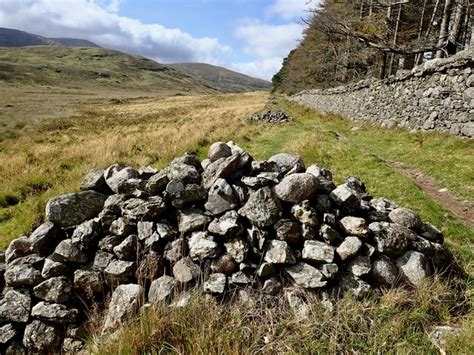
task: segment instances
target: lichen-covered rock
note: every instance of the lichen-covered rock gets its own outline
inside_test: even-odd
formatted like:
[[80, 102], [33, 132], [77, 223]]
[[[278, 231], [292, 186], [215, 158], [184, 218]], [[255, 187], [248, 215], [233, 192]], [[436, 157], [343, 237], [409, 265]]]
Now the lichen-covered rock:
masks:
[[104, 173], [104, 177], [107, 184], [111, 190], [115, 193], [119, 193], [119, 189], [121, 185], [130, 179], [139, 178], [139, 173], [131, 167], [118, 164], [114, 164], [106, 169]]
[[190, 232], [198, 230], [203, 230], [209, 223], [211, 219], [207, 216], [202, 213], [202, 211], [196, 208], [189, 208], [191, 209], [186, 209], [179, 211], [178, 218], [178, 230], [183, 233]]
[[218, 244], [214, 241], [214, 237], [206, 232], [193, 232], [188, 242], [189, 248], [190, 257], [194, 260], [200, 260], [217, 256], [218, 250]]
[[339, 246], [336, 250], [337, 253], [340, 257], [342, 261], [345, 261], [353, 257], [358, 253], [362, 246], [362, 243], [359, 238], [355, 237], [348, 237], [344, 239], [344, 240]]
[[49, 255], [53, 251], [56, 246], [65, 236], [63, 231], [59, 227], [55, 225], [51, 222], [45, 222], [38, 227], [29, 237], [30, 243], [30, 248], [32, 252], [44, 256]]
[[20, 287], [29, 287], [34, 286], [41, 282], [43, 279], [41, 275], [41, 270], [44, 262], [44, 258], [42, 258], [35, 254], [30, 255], [18, 258], [7, 264], [6, 269], [4, 275], [4, 279], [7, 286]]
[[144, 302], [144, 290], [142, 286], [135, 284], [127, 284], [125, 285], [121, 285], [116, 288], [111, 298], [105, 322], [102, 329], [103, 334], [109, 333], [115, 330], [120, 326], [131, 320], [138, 312], [141, 306]]
[[76, 240], [68, 239], [64, 239], [66, 240], [61, 241], [58, 245], [54, 251], [52, 258], [55, 262], [56, 261], [63, 263], [86, 263], [88, 260], [88, 258], [84, 251], [81, 247], [81, 242]]
[[63, 304], [52, 303], [48, 303], [41, 301], [34, 306], [31, 311], [32, 316], [46, 322], [58, 323], [63, 324], [70, 323], [74, 323], [78, 316], [78, 310], [73, 308], [69, 309]]
[[2, 299], [0, 299], [0, 321], [7, 321], [19, 323], [26, 323], [29, 318], [31, 307], [31, 298], [29, 294], [20, 292], [15, 290], [11, 290], [6, 293]]
[[234, 258], [236, 262], [242, 262], [246, 259], [248, 251], [249, 251], [249, 247], [247, 243], [241, 239], [237, 238], [233, 238], [226, 242], [224, 244], [226, 251]]
[[207, 292], [216, 294], [220, 294], [224, 293], [226, 286], [227, 282], [227, 278], [225, 274], [221, 273], [214, 273], [210, 275], [209, 275], [208, 279], [204, 282], [204, 291]]
[[268, 159], [268, 162], [276, 164], [280, 173], [283, 175], [288, 175], [290, 174], [303, 172], [305, 170], [305, 166], [303, 161], [300, 156], [296, 155], [292, 155], [284, 153], [280, 153], [275, 155], [274, 155]]
[[208, 159], [212, 162], [213, 162], [221, 158], [225, 158], [230, 156], [232, 155], [232, 151], [230, 146], [223, 142], [215, 142], [209, 147], [208, 154]]
[[211, 233], [223, 236], [229, 238], [235, 237], [242, 232], [241, 222], [239, 224], [239, 215], [234, 209], [225, 213], [221, 217], [216, 218], [209, 224], [208, 231]]
[[227, 157], [223, 157], [211, 162], [206, 168], [202, 176], [203, 185], [207, 190], [214, 184], [217, 179], [222, 178], [226, 178], [230, 176], [237, 171], [239, 167], [240, 159], [240, 154], [233, 154]]
[[211, 271], [214, 273], [219, 273], [230, 274], [238, 270], [239, 266], [238, 262], [229, 254], [225, 254], [213, 260], [211, 264]]
[[298, 286], [305, 288], [318, 288], [323, 287], [328, 283], [325, 280], [324, 276], [319, 270], [314, 267], [310, 265], [305, 263], [300, 262], [293, 265], [285, 267], [285, 270], [290, 276]]
[[6, 344], [16, 336], [17, 332], [17, 331], [12, 324], [6, 324], [2, 326], [0, 326], [0, 346]]
[[79, 224], [85, 221], [96, 217], [102, 209], [107, 198], [106, 195], [93, 191], [85, 191], [77, 193], [73, 193], [60, 196], [54, 198], [49, 201], [46, 206], [46, 219], [61, 227], [68, 227]]
[[371, 270], [372, 266], [370, 260], [370, 258], [366, 256], [358, 256], [350, 262], [347, 266], [347, 270], [351, 272], [354, 276], [359, 277], [361, 277], [367, 275]]
[[175, 284], [174, 278], [170, 276], [164, 275], [157, 279], [152, 282], [148, 294], [148, 301], [152, 303], [157, 303], [165, 300], [170, 297], [173, 291]]
[[246, 204], [239, 210], [239, 214], [245, 217], [253, 224], [258, 227], [264, 228], [273, 225], [280, 217], [282, 213], [282, 207], [275, 195], [269, 187], [264, 187], [251, 194]]
[[375, 246], [379, 252], [392, 257], [396, 256], [405, 251], [410, 240], [416, 239], [416, 234], [406, 227], [395, 223], [379, 222], [374, 222], [369, 225], [369, 229], [372, 233], [375, 242]]
[[394, 285], [398, 278], [399, 273], [396, 265], [392, 262], [390, 258], [384, 255], [380, 255], [373, 261], [372, 265], [371, 274], [374, 279], [381, 284], [388, 286]]
[[366, 222], [363, 218], [358, 217], [346, 216], [339, 221], [339, 223], [342, 229], [346, 234], [360, 237], [365, 238], [368, 234], [368, 230]]
[[54, 349], [58, 349], [61, 343], [61, 333], [58, 328], [52, 325], [46, 323], [39, 320], [34, 320], [26, 326], [23, 338], [23, 344], [29, 351], [34, 352], [48, 353], [54, 350]]
[[218, 215], [235, 208], [237, 205], [237, 200], [234, 194], [232, 187], [228, 184], [226, 180], [219, 178], [214, 183], [209, 190], [207, 202], [205, 204], [205, 209], [212, 215]]
[[187, 283], [198, 278], [201, 272], [199, 266], [194, 263], [190, 257], [185, 257], [178, 261], [173, 267], [173, 274], [176, 280], [181, 283]]
[[70, 299], [72, 295], [72, 284], [69, 279], [63, 276], [51, 278], [41, 283], [33, 288], [34, 294], [37, 298], [41, 299], [48, 302], [59, 303], [67, 303]]
[[138, 241], [138, 237], [135, 235], [131, 235], [126, 238], [118, 245], [113, 248], [115, 254], [120, 260], [124, 260], [133, 261], [137, 259]]
[[396, 208], [390, 212], [388, 216], [391, 222], [398, 224], [411, 229], [416, 230], [421, 229], [422, 225], [422, 222], [418, 215], [411, 210], [406, 208]]
[[264, 259], [267, 263], [274, 264], [294, 264], [296, 261], [296, 259], [288, 245], [287, 242], [283, 241], [275, 240], [271, 240], [269, 244], [265, 253]]
[[32, 254], [31, 247], [31, 239], [25, 236], [21, 237], [16, 239], [10, 242], [9, 246], [5, 252], [5, 260], [7, 264], [18, 258]]
[[82, 269], [74, 271], [74, 278], [73, 285], [74, 283], [74, 288], [80, 292], [91, 293], [89, 292], [95, 293], [99, 293], [103, 292], [104, 288], [104, 279], [101, 271], [96, 270], [92, 269]]
[[304, 242], [304, 247], [302, 253], [302, 258], [310, 261], [321, 262], [332, 263], [334, 259], [335, 251], [335, 247], [319, 241], [312, 240], [308, 240]]
[[89, 190], [93, 190], [97, 192], [106, 194], [112, 192], [106, 183], [103, 170], [98, 168], [92, 168], [88, 173], [83, 180], [80, 185], [80, 190], [85, 191]]
[[41, 276], [45, 279], [52, 278], [50, 277], [60, 276], [68, 273], [69, 269], [68, 270], [68, 266], [63, 263], [51, 260], [52, 259], [47, 258], [44, 260], [44, 264], [41, 272]]
[[109, 264], [104, 271], [104, 275], [108, 285], [113, 287], [119, 284], [127, 283], [132, 279], [136, 269], [136, 265], [135, 262], [130, 261], [116, 260], [112, 260]]

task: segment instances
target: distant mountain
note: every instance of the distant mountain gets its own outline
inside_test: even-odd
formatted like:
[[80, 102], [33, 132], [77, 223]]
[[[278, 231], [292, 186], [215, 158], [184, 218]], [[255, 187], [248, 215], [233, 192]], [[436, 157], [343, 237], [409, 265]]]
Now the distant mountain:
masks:
[[178, 63], [174, 64], [166, 64], [166, 66], [198, 78], [217, 90], [225, 92], [239, 92], [263, 90], [268, 90], [272, 87], [270, 82], [252, 77], [217, 66], [201, 63]]
[[135, 91], [158, 92], [167, 94], [192, 93], [214, 93], [218, 91], [201, 80], [143, 57], [131, 55], [117, 51], [101, 48], [72, 47], [43, 45], [20, 47], [0, 47], [0, 84], [19, 86], [41, 86], [78, 89], [114, 89]]
[[33, 34], [19, 30], [0, 27], [0, 47], [20, 47], [31, 46], [50, 45], [74, 47], [101, 47], [96, 44], [87, 40], [71, 38], [49, 38]]

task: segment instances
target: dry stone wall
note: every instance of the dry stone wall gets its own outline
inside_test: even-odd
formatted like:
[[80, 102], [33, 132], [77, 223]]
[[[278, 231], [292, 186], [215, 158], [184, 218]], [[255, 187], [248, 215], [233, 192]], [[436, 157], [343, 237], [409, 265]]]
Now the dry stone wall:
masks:
[[367, 80], [349, 85], [326, 90], [311, 90], [303, 91], [291, 97], [291, 100], [316, 109], [321, 112], [330, 112], [340, 114], [350, 119], [366, 121], [386, 127], [400, 127], [415, 130], [434, 130], [471, 138], [474, 138], [474, 67], [473, 50], [459, 53], [451, 58], [431, 60], [403, 75], [385, 80]]
[[161, 302], [182, 305], [189, 296], [189, 290], [198, 287], [221, 298], [238, 293], [243, 298], [249, 288], [260, 290], [264, 297], [278, 297], [287, 287], [312, 290], [322, 297], [326, 305], [337, 301], [338, 295], [348, 292], [360, 297], [387, 287], [416, 287], [426, 278], [450, 265], [452, 257], [444, 247], [442, 233], [432, 225], [423, 221], [412, 211], [385, 199], [372, 197], [358, 178], [350, 177], [338, 187], [334, 184], [331, 172], [317, 165], [306, 166], [299, 156], [280, 153], [264, 161], [254, 161], [249, 154], [234, 143], [216, 142], [209, 148], [208, 159], [200, 161], [196, 155], [188, 153], [173, 160], [169, 166], [160, 171], [149, 167], [138, 170], [126, 165], [113, 165], [105, 170], [92, 169], [81, 183], [80, 191], [52, 198], [46, 205], [46, 221], [29, 235], [14, 240], [0, 257], [0, 353], [83, 353], [88, 309], [102, 303], [107, 311], [102, 331], [105, 336], [139, 314], [140, 309]]

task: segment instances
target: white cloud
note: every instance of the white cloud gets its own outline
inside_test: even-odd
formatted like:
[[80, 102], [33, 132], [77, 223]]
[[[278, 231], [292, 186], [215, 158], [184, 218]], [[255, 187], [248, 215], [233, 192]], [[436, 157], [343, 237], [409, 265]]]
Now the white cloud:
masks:
[[319, 3], [319, 0], [277, 0], [272, 4], [265, 8], [265, 12], [267, 16], [276, 16], [281, 18], [285, 20], [293, 20], [300, 17], [304, 16], [306, 12], [305, 11]]
[[141, 21], [121, 16], [116, 13], [122, 0], [70, 0], [66, 1], [48, 0], [25, 1], [3, 0], [0, 3], [0, 26], [15, 28], [50, 37], [72, 37], [90, 40], [102, 46], [121, 50], [132, 53], [143, 55], [164, 63], [183, 61], [194, 61], [212, 63], [218, 63], [219, 59], [231, 52], [231, 48], [222, 44], [215, 38], [195, 38], [189, 34], [178, 29], [170, 29], [158, 24], [143, 24]]
[[270, 80], [275, 73], [281, 68], [282, 62], [282, 57], [275, 57], [273, 58], [267, 58], [249, 62], [241, 63], [237, 62], [231, 64], [230, 68], [234, 70], [248, 75], [266, 80]]

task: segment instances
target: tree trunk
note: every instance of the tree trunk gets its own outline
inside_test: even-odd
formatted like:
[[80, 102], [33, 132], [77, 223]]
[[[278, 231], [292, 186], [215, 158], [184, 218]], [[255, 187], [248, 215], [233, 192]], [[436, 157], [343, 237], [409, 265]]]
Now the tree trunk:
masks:
[[[404, 5], [400, 4], [398, 10], [397, 19], [396, 21], [394, 34], [393, 41], [393, 47], [395, 47], [397, 43], [399, 27], [400, 23], [402, 8], [402, 6]], [[392, 73], [394, 60], [394, 53], [391, 53], [390, 60], [390, 62], [388, 70], [388, 75], [389, 77]]]
[[[419, 26], [418, 31], [418, 35], [417, 42], [419, 46], [421, 41], [423, 31], [423, 27], [424, 17], [426, 9], [427, 0], [424, 0], [423, 5], [422, 13], [421, 14]], [[416, 55], [414, 61], [414, 65], [416, 65], [421, 61], [419, 60], [423, 57], [423, 53], [420, 53]]]
[[[451, 0], [445, 0], [445, 4], [443, 12], [442, 18], [437, 45], [440, 47], [441, 46], [446, 42], [448, 35], [449, 22], [450, 14]], [[443, 50], [439, 49], [436, 53], [436, 58], [441, 58], [443, 54]]]
[[455, 54], [457, 50], [458, 41], [463, 17], [465, 8], [465, 4], [464, 0], [457, 0], [455, 7], [454, 14], [453, 18], [451, 22], [451, 29], [448, 38], [448, 46], [447, 50], [449, 55]]

